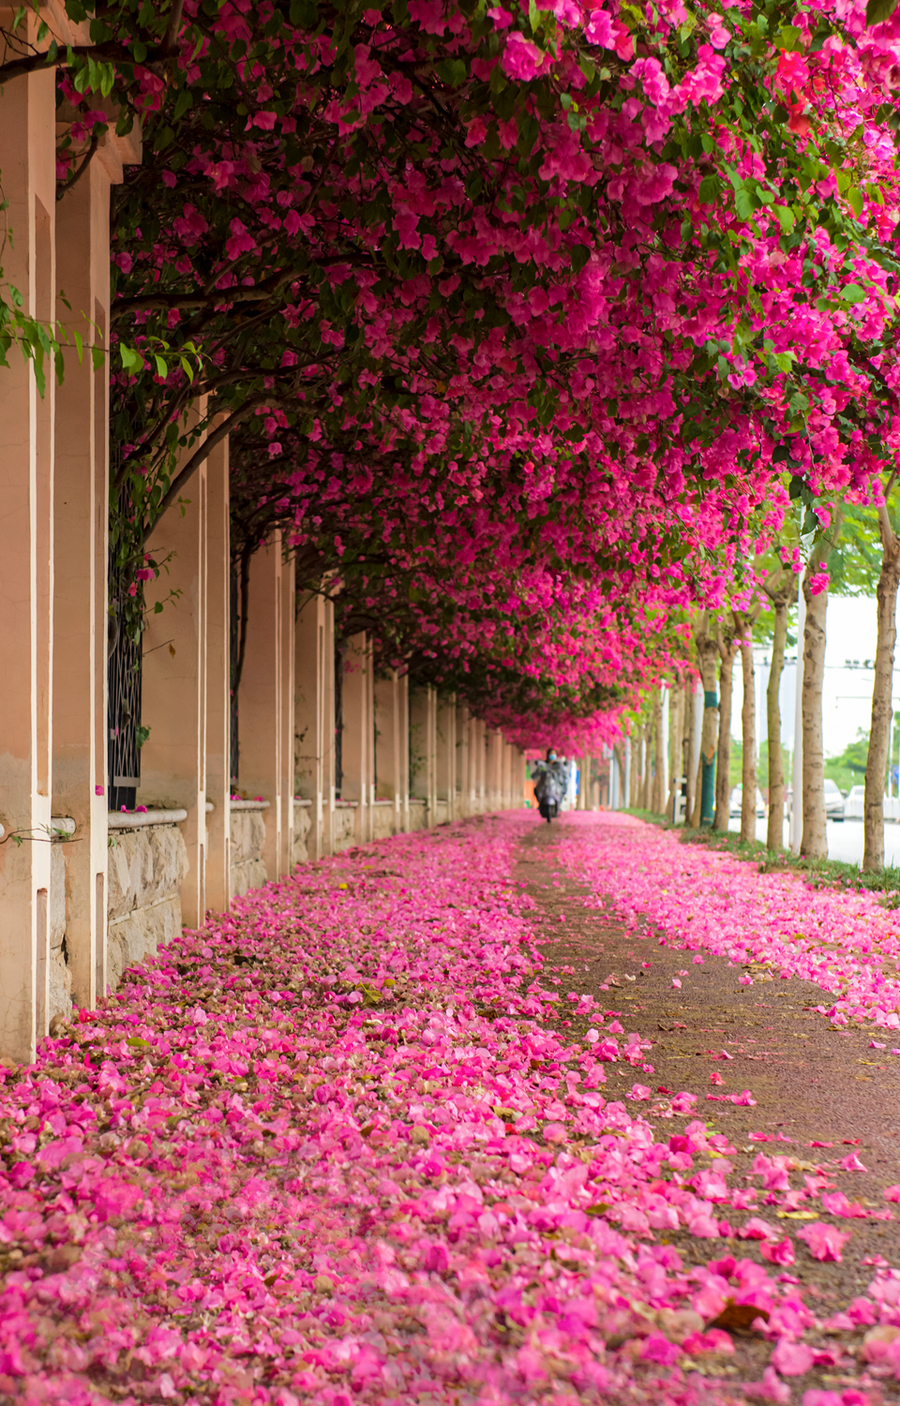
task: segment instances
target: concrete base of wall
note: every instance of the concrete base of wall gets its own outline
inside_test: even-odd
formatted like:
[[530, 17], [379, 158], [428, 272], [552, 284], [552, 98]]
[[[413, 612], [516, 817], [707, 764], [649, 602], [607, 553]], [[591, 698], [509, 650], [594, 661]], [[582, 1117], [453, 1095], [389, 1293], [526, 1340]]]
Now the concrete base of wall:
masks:
[[264, 885], [268, 877], [265, 864], [262, 858], [266, 836], [264, 814], [261, 810], [232, 810], [230, 818], [230, 869], [232, 897], [238, 897], [250, 889]]
[[393, 801], [376, 801], [372, 808], [372, 839], [380, 839], [387, 838], [396, 833], [396, 819]]
[[411, 833], [428, 828], [428, 811], [426, 799], [410, 797], [409, 806], [409, 815], [410, 819], [409, 826]]
[[143, 961], [180, 934], [182, 926], [180, 887], [188, 871], [187, 851], [183, 837], [176, 824], [145, 827], [131, 831], [120, 829], [114, 833], [109, 853], [108, 906], [108, 983], [110, 991], [117, 988], [126, 969]]
[[293, 818], [293, 839], [292, 860], [293, 866], [310, 861], [307, 844], [307, 837], [312, 826], [312, 807], [309, 803], [305, 803], [295, 800]]
[[339, 853], [351, 848], [357, 844], [356, 828], [357, 820], [357, 807], [350, 805], [336, 805], [334, 812], [334, 838], [333, 845], [334, 853]]

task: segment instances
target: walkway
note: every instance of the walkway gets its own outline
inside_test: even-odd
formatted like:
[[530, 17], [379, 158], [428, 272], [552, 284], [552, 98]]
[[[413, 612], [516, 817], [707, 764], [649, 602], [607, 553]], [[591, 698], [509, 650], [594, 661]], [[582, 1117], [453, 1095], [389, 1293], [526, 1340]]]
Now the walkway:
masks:
[[573, 814], [551, 828], [528, 816], [481, 820], [384, 842], [297, 871], [295, 878], [248, 896], [216, 928], [186, 936], [96, 1012], [43, 1047], [37, 1068], [10, 1073], [0, 1097], [5, 1167], [0, 1178], [0, 1399], [28, 1403], [173, 1402], [193, 1406], [522, 1403], [728, 1403], [753, 1399], [835, 1406], [896, 1401], [900, 1347], [900, 1247], [890, 1203], [900, 1198], [897, 1135], [900, 1081], [898, 921], [870, 899], [811, 893], [795, 877], [771, 876], [622, 817]]

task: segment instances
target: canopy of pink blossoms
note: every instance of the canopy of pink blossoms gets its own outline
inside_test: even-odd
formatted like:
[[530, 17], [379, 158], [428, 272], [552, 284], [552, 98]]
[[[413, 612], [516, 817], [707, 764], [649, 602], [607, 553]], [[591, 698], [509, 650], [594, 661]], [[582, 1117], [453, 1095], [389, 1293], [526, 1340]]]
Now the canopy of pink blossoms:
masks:
[[[160, 506], [179, 494], [171, 457], [183, 412], [202, 390], [232, 438], [236, 542], [243, 553], [279, 524], [293, 545], [304, 590], [329, 582], [345, 629], [370, 628], [382, 663], [405, 662], [417, 678], [451, 687], [519, 733], [607, 736], [619, 710], [684, 656], [684, 615], [753, 589], [754, 560], [779, 530], [792, 495], [806, 508], [837, 492], [864, 498], [896, 452], [896, 144], [900, 19], [866, 28], [862, 1], [785, 6], [666, 3], [648, 10], [567, 0], [510, 9], [416, 0], [386, 10], [217, 3], [184, 6], [178, 37], [128, 2], [108, 8], [96, 36], [118, 100], [143, 118], [144, 159], [116, 195], [114, 436], [127, 511], [114, 510], [114, 539], [124, 566], [138, 561]], [[81, 111], [60, 158], [66, 180], [100, 115], [91, 104], [97, 76], [62, 77], [61, 96]]]

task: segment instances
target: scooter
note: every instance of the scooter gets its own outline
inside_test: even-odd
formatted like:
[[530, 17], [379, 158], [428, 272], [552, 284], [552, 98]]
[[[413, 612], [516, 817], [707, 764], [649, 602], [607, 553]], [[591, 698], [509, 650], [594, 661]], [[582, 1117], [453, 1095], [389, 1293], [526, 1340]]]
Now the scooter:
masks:
[[552, 820], [559, 812], [559, 803], [555, 800], [551, 800], [539, 799], [539, 814], [550, 824]]

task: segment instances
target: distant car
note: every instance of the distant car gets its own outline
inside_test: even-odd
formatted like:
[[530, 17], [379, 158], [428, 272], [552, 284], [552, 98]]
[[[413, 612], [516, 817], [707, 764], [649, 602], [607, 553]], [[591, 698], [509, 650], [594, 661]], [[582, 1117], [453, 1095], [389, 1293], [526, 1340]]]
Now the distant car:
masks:
[[[865, 786], [860, 784], [851, 788], [845, 800], [845, 818], [862, 820], [864, 816]], [[883, 814], [885, 821], [897, 822], [900, 818], [900, 802], [897, 798], [884, 795], [882, 803]]]
[[824, 791], [826, 818], [839, 822], [843, 822], [845, 818], [845, 802], [843, 794], [833, 780], [826, 778], [824, 782]]
[[[741, 816], [742, 798], [742, 785], [738, 785], [732, 790], [729, 805], [729, 812], [732, 817]], [[764, 818], [766, 814], [765, 805], [760, 791], [757, 787], [756, 796], [756, 814], [758, 818]]]
[[844, 810], [846, 819], [863, 819], [864, 811], [865, 785], [856, 785], [851, 788], [846, 797]]

